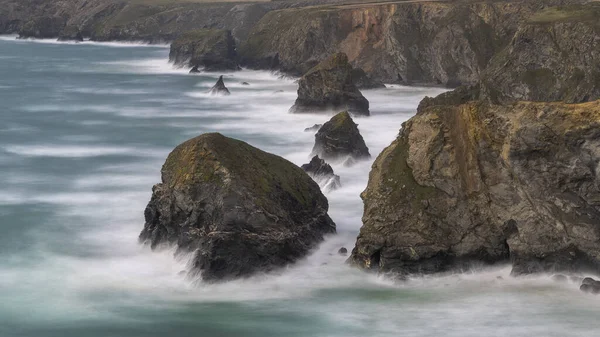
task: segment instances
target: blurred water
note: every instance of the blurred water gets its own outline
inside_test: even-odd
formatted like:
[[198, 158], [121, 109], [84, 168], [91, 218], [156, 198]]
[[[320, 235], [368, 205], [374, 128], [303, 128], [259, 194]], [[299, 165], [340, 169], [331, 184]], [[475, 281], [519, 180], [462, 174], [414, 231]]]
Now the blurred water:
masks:
[[[217, 285], [193, 284], [178, 274], [186, 265], [185, 258], [175, 259], [171, 251], [153, 252], [137, 243], [137, 236], [143, 225], [143, 211], [167, 154], [177, 144], [200, 133], [217, 131], [282, 156], [299, 165], [308, 162], [314, 136], [303, 129], [329, 119], [322, 115], [292, 115], [287, 113], [295, 98], [296, 83], [265, 72], [243, 71], [224, 76], [232, 96], [212, 97], [205, 94], [220, 74], [190, 75], [167, 64], [168, 48], [125, 44], [68, 44], [49, 41], [15, 41], [13, 37], [1, 37], [0, 42], [0, 304], [0, 336], [208, 336], [424, 336], [598, 336], [599, 299], [579, 292], [575, 283], [554, 283], [548, 276], [520, 279], [510, 279], [508, 267], [397, 282], [349, 268], [335, 252], [341, 245], [351, 249], [361, 224], [362, 204], [358, 194], [365, 188], [371, 161], [350, 168], [333, 166], [344, 187], [328, 194], [331, 215], [338, 226], [339, 234], [329, 238], [312, 256], [280, 273]], [[372, 117], [355, 119], [374, 157], [395, 138], [402, 122], [412, 116], [421, 97], [442, 92], [436, 89], [398, 87], [364, 92], [371, 103]]]

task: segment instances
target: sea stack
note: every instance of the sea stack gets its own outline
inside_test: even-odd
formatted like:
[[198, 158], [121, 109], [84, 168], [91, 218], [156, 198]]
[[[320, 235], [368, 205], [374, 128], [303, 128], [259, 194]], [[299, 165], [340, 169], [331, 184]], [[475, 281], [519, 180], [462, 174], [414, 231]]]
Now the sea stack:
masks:
[[361, 93], [353, 82], [353, 70], [348, 61], [348, 57], [343, 53], [336, 53], [320, 63], [305, 74], [299, 80], [298, 97], [290, 110], [293, 113], [308, 113], [346, 110], [352, 114], [356, 115], [369, 116], [369, 102]]
[[324, 191], [328, 192], [337, 189], [341, 186], [340, 177], [334, 173], [333, 168], [322, 159], [317, 156], [314, 156], [309, 163], [301, 166], [302, 169], [306, 172], [321, 186], [322, 186]]
[[211, 282], [246, 277], [259, 272], [268, 272], [292, 263], [305, 256], [328, 234], [335, 233], [335, 225], [328, 215], [328, 203], [318, 186], [301, 168], [282, 158], [262, 151], [244, 142], [226, 137], [216, 133], [209, 133], [189, 140], [178, 146], [171, 152], [162, 168], [162, 182], [154, 186], [152, 198], [145, 211], [146, 222], [139, 239], [154, 248], [164, 245], [176, 245], [180, 251], [196, 252], [191, 271], [200, 273], [204, 281]]
[[226, 96], [231, 94], [229, 91], [226, 87], [223, 80], [223, 76], [221, 75], [215, 85], [210, 89], [209, 93], [212, 95], [222, 95]]
[[338, 113], [321, 127], [315, 135], [315, 144], [312, 151], [312, 155], [316, 155], [325, 160], [330, 161], [343, 161], [349, 165], [359, 160], [369, 159], [370, 155], [369, 151], [358, 129], [358, 125], [353, 121], [348, 111]]

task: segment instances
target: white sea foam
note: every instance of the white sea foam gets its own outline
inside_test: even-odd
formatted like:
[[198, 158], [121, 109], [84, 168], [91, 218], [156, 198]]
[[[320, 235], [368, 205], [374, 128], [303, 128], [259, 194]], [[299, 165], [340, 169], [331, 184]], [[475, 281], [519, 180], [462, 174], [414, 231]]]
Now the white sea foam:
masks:
[[138, 156], [142, 157], [149, 156], [162, 156], [162, 152], [129, 147], [118, 147], [106, 146], [88, 145], [90, 146], [62, 145], [57, 144], [55, 145], [11, 145], [3, 146], [4, 151], [10, 153], [28, 157], [48, 157], [71, 158], [80, 158], [104, 156], [117, 155]]
[[25, 38], [21, 39], [16, 35], [0, 35], [0, 41], [10, 41], [16, 43], [30, 43], [51, 44], [55, 44], [69, 46], [84, 46], [88, 45], [105, 47], [126, 48], [138, 48], [142, 47], [163, 48], [169, 48], [170, 44], [153, 44], [142, 41], [105, 41], [98, 41], [84, 40], [83, 42], [71, 41], [59, 41], [56, 39], [51, 39]]

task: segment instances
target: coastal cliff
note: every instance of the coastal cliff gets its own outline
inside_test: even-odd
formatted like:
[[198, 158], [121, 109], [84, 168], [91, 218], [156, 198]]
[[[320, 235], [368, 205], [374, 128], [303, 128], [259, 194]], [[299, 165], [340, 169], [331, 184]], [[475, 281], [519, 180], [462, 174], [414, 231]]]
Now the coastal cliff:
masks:
[[522, 102], [503, 106], [474, 102], [457, 105], [431, 105], [423, 108], [404, 125], [397, 139], [381, 153], [373, 165], [368, 185], [362, 196], [365, 206], [362, 227], [351, 259], [358, 267], [401, 274], [439, 272], [477, 262], [491, 263], [512, 260], [514, 274], [550, 271], [600, 271], [600, 179], [600, 101], [578, 104]]

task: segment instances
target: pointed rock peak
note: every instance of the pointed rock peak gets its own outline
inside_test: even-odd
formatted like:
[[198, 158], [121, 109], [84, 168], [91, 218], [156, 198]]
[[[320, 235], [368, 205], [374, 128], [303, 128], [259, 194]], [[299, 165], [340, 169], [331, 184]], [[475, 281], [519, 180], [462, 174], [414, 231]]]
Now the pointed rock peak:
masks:
[[325, 192], [329, 192], [333, 190], [338, 189], [341, 185], [340, 177], [337, 175], [335, 175], [332, 167], [317, 155], [311, 159], [310, 163], [302, 165], [301, 168], [313, 178]]
[[353, 82], [353, 69], [349, 62], [347, 55], [343, 53], [336, 53], [323, 61], [311, 69], [298, 80], [298, 96], [293, 107], [289, 108], [291, 113], [306, 113], [325, 112], [347, 110], [356, 115], [369, 115], [369, 102], [362, 94]]
[[350, 115], [346, 110], [337, 114], [324, 124], [315, 135], [315, 145], [312, 152], [313, 155], [317, 155], [326, 160], [343, 160], [347, 163], [350, 164], [357, 160], [366, 159], [370, 158], [370, 153], [359, 131], [358, 126], [352, 119]]
[[223, 80], [223, 76], [221, 75], [215, 85], [211, 88], [210, 93], [210, 94], [215, 95], [230, 95], [229, 91], [226, 87]]

